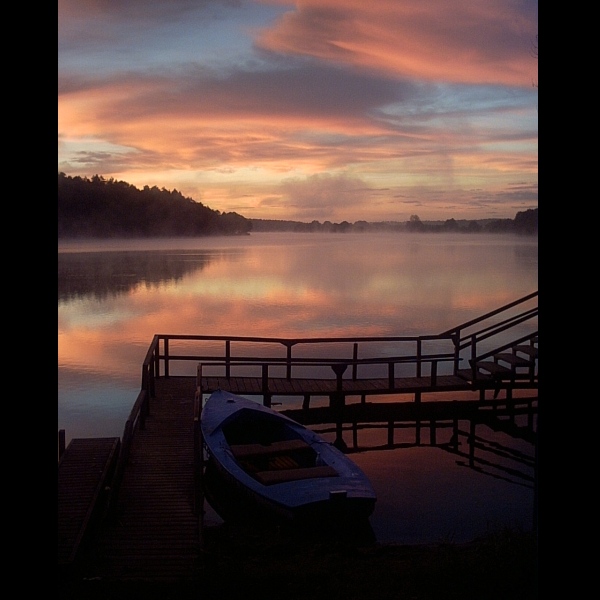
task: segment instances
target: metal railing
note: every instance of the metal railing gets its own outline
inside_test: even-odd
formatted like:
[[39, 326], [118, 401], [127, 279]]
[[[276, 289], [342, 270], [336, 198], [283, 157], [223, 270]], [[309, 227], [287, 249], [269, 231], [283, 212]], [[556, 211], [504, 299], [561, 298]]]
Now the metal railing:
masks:
[[[458, 370], [461, 357], [467, 359], [473, 371], [477, 362], [514, 347], [520, 344], [533, 343], [537, 340], [538, 334], [537, 322], [538, 314], [538, 292], [536, 291], [517, 300], [444, 332], [440, 335], [451, 335], [455, 340], [455, 370]], [[506, 333], [519, 327], [531, 329], [527, 333], [511, 338]]]
[[[303, 376], [299, 373], [325, 368], [332, 370], [337, 379], [344, 377], [356, 380], [361, 376], [365, 378], [378, 367], [385, 369], [388, 377], [392, 379], [397, 376], [397, 368], [400, 364], [406, 368], [412, 366], [412, 376], [420, 377], [429, 374], [435, 378], [440, 363], [455, 361], [456, 338], [453, 334], [414, 336], [321, 338], [270, 338], [238, 336], [172, 335], [155, 335], [143, 366], [143, 383], [150, 396], [154, 397], [154, 383], [156, 378], [170, 376], [173, 364], [184, 363], [200, 364], [220, 370], [219, 375], [227, 378], [254, 369], [254, 376], [265, 378], [272, 377], [283, 377], [288, 380]], [[174, 350], [173, 345], [191, 342], [194, 350], [204, 345], [212, 348], [212, 353], [193, 351], [182, 353], [181, 347]], [[278, 356], [273, 347], [282, 349]]]

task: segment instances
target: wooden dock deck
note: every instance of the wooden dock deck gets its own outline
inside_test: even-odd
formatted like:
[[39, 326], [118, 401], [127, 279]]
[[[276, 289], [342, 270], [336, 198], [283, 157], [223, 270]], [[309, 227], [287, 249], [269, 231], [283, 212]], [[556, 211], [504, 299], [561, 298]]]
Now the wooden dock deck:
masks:
[[94, 527], [102, 516], [100, 512], [106, 499], [105, 487], [109, 485], [116, 466], [120, 445], [120, 438], [116, 437], [107, 438], [73, 439], [60, 458], [58, 468], [58, 562], [59, 574], [67, 575], [69, 570], [75, 567], [77, 559]]
[[177, 581], [193, 580], [197, 576], [200, 551], [199, 522], [194, 503], [194, 426], [193, 419], [195, 378], [166, 378], [157, 382], [157, 395], [143, 429], [136, 430], [117, 496], [113, 500], [109, 517], [97, 537], [88, 568], [88, 577], [108, 581], [114, 580]]
[[[85, 554], [85, 579], [108, 582], [195, 582], [203, 569], [201, 517], [195, 507], [196, 500], [194, 462], [194, 396], [197, 386], [196, 377], [165, 377], [156, 379], [155, 394], [143, 427], [136, 429], [117, 494], [112, 497], [110, 513], [94, 536], [94, 542]], [[348, 420], [394, 420], [414, 420], [417, 408], [423, 419], [447, 418], [458, 411], [470, 417], [481, 403], [477, 396], [472, 400], [416, 403], [412, 401], [394, 403], [354, 402], [348, 405]], [[288, 412], [298, 420], [306, 422], [332, 417], [332, 407], [315, 407], [307, 411], [300, 408]], [[443, 390], [467, 390], [467, 384], [450, 378]], [[237, 378], [234, 390], [247, 390], [242, 378]], [[416, 383], [413, 378], [407, 388], [414, 392]], [[65, 503], [60, 510], [66, 513], [73, 509]], [[87, 461], [82, 453], [80, 466]], [[73, 451], [81, 446], [78, 439]], [[89, 440], [90, 447], [99, 440]], [[427, 381], [422, 389], [430, 389]], [[302, 394], [308, 389], [305, 381]]]
[[[161, 584], [187, 583], [195, 599], [200, 588], [204, 592], [211, 565], [204, 548], [203, 513], [199, 474], [196, 393], [208, 394], [218, 389], [260, 397], [268, 406], [275, 396], [301, 396], [301, 406], [285, 412], [304, 424], [335, 424], [337, 442], [347, 424], [352, 427], [352, 450], [357, 450], [357, 423], [385, 423], [388, 428], [388, 447], [392, 448], [396, 423], [428, 423], [434, 444], [436, 420], [465, 419], [502, 427], [518, 412], [528, 415], [527, 435], [533, 434], [533, 414], [537, 412], [537, 330], [482, 354], [476, 351], [480, 342], [537, 317], [537, 296], [536, 292], [440, 335], [385, 338], [280, 339], [193, 335], [155, 335], [142, 368], [142, 387], [124, 429], [123, 438], [72, 440], [59, 461], [59, 583], [64, 575], [75, 594], [61, 594], [62, 598], [92, 597], [77, 586], [94, 582], [122, 584], [145, 582], [147, 591], [158, 591]], [[336, 346], [342, 342], [351, 348], [339, 358], [302, 358], [315, 343]], [[327, 379], [304, 378], [294, 375], [308, 367], [326, 367]], [[170, 375], [170, 369], [191, 363], [198, 366], [196, 376]], [[379, 358], [361, 358], [363, 345], [384, 344]], [[423, 345], [452, 341], [453, 352], [425, 352]], [[369, 380], [366, 374], [377, 364], [387, 366], [387, 377]], [[411, 343], [413, 350], [389, 356], [389, 345]], [[536, 305], [500, 321], [497, 316], [532, 302]], [[265, 343], [269, 350], [245, 354], [237, 351], [238, 344], [261, 348]], [[512, 395], [522, 389], [534, 394], [533, 400], [524, 402]], [[238, 376], [238, 369], [259, 369], [260, 377]], [[415, 376], [398, 376], [409, 363], [415, 367]], [[467, 369], [458, 368], [460, 352], [468, 354]], [[285, 349], [285, 356], [271, 356], [272, 345]], [[326, 407], [310, 401], [318, 396], [329, 398]], [[455, 366], [451, 375], [441, 373], [442, 364]], [[197, 344], [208, 344], [212, 352], [196, 350]], [[494, 326], [483, 326], [487, 318], [495, 318]], [[482, 329], [474, 334], [468, 329], [479, 324]], [[284, 368], [288, 376], [273, 377]], [[222, 345], [222, 352], [214, 354], [214, 346]], [[214, 373], [217, 365], [224, 376]], [[384, 398], [392, 394], [405, 398]], [[223, 597], [221, 586], [216, 597]], [[201, 588], [196, 585], [204, 577]]]

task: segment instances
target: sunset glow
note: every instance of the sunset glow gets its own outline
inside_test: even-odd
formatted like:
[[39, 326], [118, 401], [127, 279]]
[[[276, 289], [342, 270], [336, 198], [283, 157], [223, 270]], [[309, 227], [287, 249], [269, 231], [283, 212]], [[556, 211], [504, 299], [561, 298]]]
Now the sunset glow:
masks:
[[407, 220], [415, 213], [423, 220], [505, 218], [538, 206], [537, 163], [537, 0], [489, 0], [480, 3], [463, 0], [380, 0], [371, 3], [360, 0], [174, 0], [134, 0], [124, 3], [89, 0], [58, 0], [58, 171], [71, 176], [114, 178], [135, 185], [174, 189], [220, 212], [235, 211], [249, 218], [347, 221]]

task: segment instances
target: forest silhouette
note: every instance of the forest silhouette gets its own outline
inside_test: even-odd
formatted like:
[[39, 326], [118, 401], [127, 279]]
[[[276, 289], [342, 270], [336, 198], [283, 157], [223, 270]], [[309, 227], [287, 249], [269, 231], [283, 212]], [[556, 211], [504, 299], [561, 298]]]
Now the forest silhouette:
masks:
[[407, 222], [394, 221], [372, 222], [362, 221], [337, 223], [313, 221], [309, 223], [287, 220], [249, 219], [235, 212], [221, 212], [183, 195], [178, 191], [146, 186], [141, 190], [128, 183], [95, 175], [90, 178], [74, 177], [58, 172], [58, 238], [94, 237], [99, 238], [136, 237], [191, 237], [211, 235], [242, 235], [257, 231], [334, 232], [342, 233], [351, 232], [396, 231], [417, 232], [513, 233], [535, 235], [538, 231], [538, 208], [516, 213], [515, 219], [489, 219], [469, 220], [421, 221], [418, 215], [412, 215]]

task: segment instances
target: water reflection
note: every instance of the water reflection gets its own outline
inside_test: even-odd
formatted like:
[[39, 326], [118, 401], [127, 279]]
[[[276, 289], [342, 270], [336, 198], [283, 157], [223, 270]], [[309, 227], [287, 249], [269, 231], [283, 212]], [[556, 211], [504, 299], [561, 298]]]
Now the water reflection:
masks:
[[[537, 290], [537, 240], [506, 236], [425, 234], [416, 236], [387, 234], [254, 234], [240, 238], [213, 238], [132, 242], [77, 242], [58, 249], [58, 429], [65, 429], [67, 444], [72, 437], [122, 436], [125, 421], [141, 387], [141, 366], [154, 334], [184, 334], [286, 337], [388, 336], [438, 334]], [[531, 522], [531, 488], [506, 481], [520, 479], [495, 469], [496, 477], [487, 473], [493, 457], [476, 446], [472, 467], [469, 443], [463, 435], [456, 451], [450, 451], [450, 431], [440, 431], [437, 445], [426, 445], [426, 433], [420, 443], [390, 450], [375, 449], [352, 456], [377, 487], [378, 501], [372, 520], [378, 539], [410, 542], [435, 541], [446, 535], [469, 539], [495, 521], [508, 522], [517, 516]], [[477, 425], [477, 444], [504, 452], [506, 433], [492, 431], [487, 424]], [[387, 433], [379, 430], [385, 445]], [[190, 363], [190, 376], [196, 367]]]
[[76, 252], [58, 253], [58, 302], [85, 298], [91, 296], [98, 300], [129, 294], [141, 284], [152, 290], [168, 283], [178, 283], [186, 276], [202, 270], [213, 260], [233, 260], [244, 251], [239, 249], [227, 251], [198, 252], [193, 250], [92, 252], [86, 253]]
[[[465, 542], [483, 533], [509, 527], [530, 531], [534, 521], [535, 444], [528, 433], [523, 437], [495, 430], [486, 423], [460, 419], [457, 424], [438, 424], [436, 442], [430, 438], [428, 428], [423, 428], [419, 439], [419, 431], [413, 422], [396, 431], [396, 443], [392, 446], [381, 445], [378, 449], [362, 450], [352, 454], [352, 458], [369, 476], [378, 496], [375, 513], [371, 516], [371, 524], [379, 542], [402, 540], [406, 543], [438, 542], [444, 541]], [[528, 431], [526, 424], [522, 432]]]
[[[470, 419], [458, 416], [455, 420], [395, 422], [392, 427], [389, 423], [358, 423], [358, 434], [353, 426], [346, 426], [344, 433], [352, 460], [358, 464], [368, 476], [377, 494], [377, 501], [367, 529], [360, 530], [363, 535], [368, 531], [378, 542], [428, 543], [469, 541], [486, 532], [511, 527], [526, 531], [532, 529], [535, 509], [533, 489], [536, 476], [535, 458], [537, 398], [530, 397], [531, 414], [517, 415], [513, 418], [482, 416]], [[206, 505], [205, 522], [210, 525], [220, 522], [223, 517], [234, 521], [247, 515], [246, 508], [231, 502], [230, 496], [217, 497], [218, 514], [212, 506]], [[336, 428], [326, 424], [310, 427], [332, 443], [336, 434]], [[224, 511], [223, 497], [227, 500]]]

